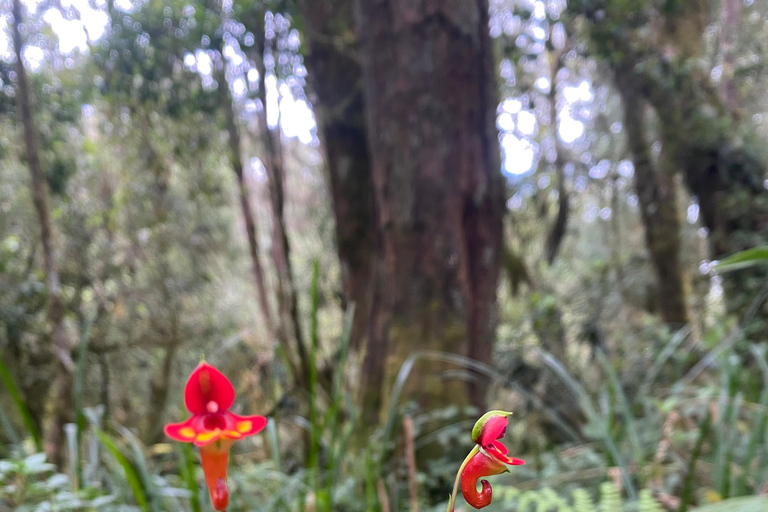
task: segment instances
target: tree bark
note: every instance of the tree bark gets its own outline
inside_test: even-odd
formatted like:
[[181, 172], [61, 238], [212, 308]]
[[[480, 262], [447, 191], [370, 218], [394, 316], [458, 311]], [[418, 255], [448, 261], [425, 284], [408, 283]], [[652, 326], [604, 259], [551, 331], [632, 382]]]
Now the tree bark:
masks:
[[[401, 362], [416, 349], [433, 349], [460, 354], [489, 363], [495, 327], [495, 304], [502, 239], [503, 188], [495, 123], [495, 87], [487, 20], [487, 1], [443, 0], [413, 4], [389, 0], [378, 1], [358, 0], [358, 30], [362, 41], [364, 91], [378, 234], [382, 243], [376, 266], [379, 304], [372, 318], [372, 330], [364, 363], [366, 419], [374, 421]], [[438, 379], [437, 368], [433, 366], [412, 375], [419, 402], [432, 407], [465, 401], [483, 403], [483, 383], [466, 386]]]
[[623, 102], [625, 127], [628, 146], [634, 165], [634, 182], [644, 228], [646, 243], [656, 278], [658, 302], [660, 313], [664, 321], [671, 326], [678, 327], [688, 323], [690, 319], [687, 303], [687, 280], [680, 258], [681, 242], [681, 224], [678, 211], [676, 187], [673, 176], [662, 167], [658, 168], [653, 162], [646, 134], [645, 103], [634, 88], [632, 72], [619, 66], [615, 69], [616, 81]]
[[41, 168], [37, 146], [37, 137], [32, 110], [28, 82], [22, 58], [23, 39], [21, 34], [22, 16], [21, 0], [14, 0], [13, 5], [14, 21], [12, 25], [14, 50], [16, 59], [17, 83], [17, 99], [23, 127], [25, 149], [27, 162], [30, 172], [34, 206], [40, 226], [47, 294], [47, 318], [50, 330], [51, 350], [55, 357], [55, 374], [49, 400], [49, 420], [44, 437], [44, 447], [49, 460], [58, 466], [63, 467], [63, 455], [64, 449], [63, 426], [71, 420], [74, 363], [70, 353], [71, 348], [64, 322], [64, 306], [62, 302], [59, 275], [55, 252], [55, 239], [50, 214], [47, 184]]
[[327, 180], [331, 194], [336, 230], [336, 238], [345, 302], [356, 304], [350, 341], [354, 349], [366, 347], [375, 291], [374, 264], [378, 250], [373, 185], [367, 143], [362, 84], [362, 70], [358, 48], [358, 40], [354, 25], [353, 0], [303, 0], [300, 4], [306, 42], [306, 64], [309, 70], [308, 79], [313, 96], [313, 105], [320, 129], [327, 169]]

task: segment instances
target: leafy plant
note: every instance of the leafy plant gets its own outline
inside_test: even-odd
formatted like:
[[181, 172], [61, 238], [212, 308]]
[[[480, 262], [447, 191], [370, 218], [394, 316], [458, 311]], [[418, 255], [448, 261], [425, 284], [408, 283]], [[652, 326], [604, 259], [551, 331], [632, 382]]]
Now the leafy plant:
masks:
[[[55, 472], [55, 466], [47, 462], [44, 453], [36, 453], [25, 457], [0, 460], [0, 509], [9, 509], [18, 512], [32, 512], [54, 510], [90, 510], [102, 512], [110, 512], [118, 510], [116, 497], [96, 488], [88, 488], [78, 491], [73, 490], [69, 476]], [[126, 512], [131, 509], [122, 508]]]
[[515, 512], [622, 512], [622, 510], [638, 512], [661, 512], [661, 507], [654, 499], [650, 490], [644, 489], [639, 492], [639, 499], [623, 502], [620, 493], [614, 484], [606, 482], [600, 485], [599, 499], [596, 504], [586, 488], [577, 488], [572, 492], [570, 501], [563, 497], [551, 488], [546, 487], [541, 489], [522, 491], [516, 488], [507, 488], [499, 489], [500, 498], [505, 504], [514, 507]]

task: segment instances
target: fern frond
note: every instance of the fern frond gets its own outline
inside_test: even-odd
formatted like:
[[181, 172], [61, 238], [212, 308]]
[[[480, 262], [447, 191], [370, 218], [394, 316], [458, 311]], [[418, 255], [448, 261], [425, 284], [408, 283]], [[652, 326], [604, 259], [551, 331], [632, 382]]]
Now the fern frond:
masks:
[[591, 498], [586, 490], [582, 489], [577, 489], [573, 491], [574, 507], [574, 512], [597, 512]]
[[622, 512], [622, 500], [619, 492], [615, 485], [609, 482], [604, 482], [600, 487], [600, 493], [601, 497], [600, 506], [600, 512]]
[[639, 499], [638, 512], [663, 512], [662, 508], [654, 499], [650, 490], [645, 489], [640, 492]]

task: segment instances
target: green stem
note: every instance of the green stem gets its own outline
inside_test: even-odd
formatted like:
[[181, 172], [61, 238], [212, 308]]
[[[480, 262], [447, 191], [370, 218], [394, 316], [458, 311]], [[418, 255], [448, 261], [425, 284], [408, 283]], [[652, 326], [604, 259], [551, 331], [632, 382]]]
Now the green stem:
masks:
[[446, 512], [453, 512], [455, 501], [462, 472], [464, 468], [473, 456], [479, 452], [479, 446], [476, 445], [469, 453], [462, 463], [458, 470], [453, 489], [452, 493]]

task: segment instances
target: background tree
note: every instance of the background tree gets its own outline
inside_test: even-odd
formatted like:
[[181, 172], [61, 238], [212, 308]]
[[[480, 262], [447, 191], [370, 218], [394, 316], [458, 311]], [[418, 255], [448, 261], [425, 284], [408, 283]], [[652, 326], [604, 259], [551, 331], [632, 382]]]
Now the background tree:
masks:
[[[381, 253], [377, 256], [375, 306], [364, 368], [367, 378], [364, 402], [373, 419], [381, 402], [381, 391], [392, 384], [396, 367], [415, 346], [446, 350], [485, 362], [490, 360], [495, 314], [495, 299], [500, 255], [503, 189], [493, 134], [495, 91], [485, 3], [470, 5], [464, 2], [445, 2], [441, 5], [398, 9], [393, 3], [358, 3], [362, 53], [372, 179], [376, 206], [377, 236], [381, 237]], [[456, 400], [460, 395], [452, 384], [422, 383], [426, 400]], [[473, 388], [474, 403], [483, 403], [482, 385]], [[405, 56], [416, 66], [400, 65]]]

